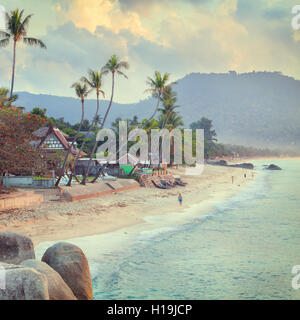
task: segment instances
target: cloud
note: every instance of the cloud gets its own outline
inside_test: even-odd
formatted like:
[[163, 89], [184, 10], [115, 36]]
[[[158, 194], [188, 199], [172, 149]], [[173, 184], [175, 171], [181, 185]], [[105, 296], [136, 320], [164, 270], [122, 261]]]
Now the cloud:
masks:
[[85, 28], [93, 33], [98, 26], [102, 26], [116, 33], [120, 32], [120, 30], [130, 30], [133, 34], [151, 39], [151, 33], [143, 27], [139, 15], [134, 11], [124, 12], [120, 7], [118, 1], [102, 0], [89, 0], [88, 3], [84, 0], [74, 0], [70, 1], [60, 0], [57, 7], [57, 14], [60, 20], [66, 22], [70, 20], [79, 28]]
[[[293, 1], [289, 0], [221, 0], [172, 0], [145, 0], [46, 0], [35, 9], [38, 21], [44, 20], [40, 31], [34, 16], [30, 31], [31, 35], [41, 37], [48, 47], [48, 51], [22, 46], [18, 47], [17, 60], [17, 73], [16, 86], [17, 90], [26, 90], [63, 95], [73, 95], [70, 85], [86, 72], [88, 68], [99, 69], [114, 52], [121, 58], [130, 61], [130, 70], [126, 71], [130, 80], [117, 78], [116, 100], [120, 102], [134, 102], [144, 97], [145, 79], [153, 74], [154, 70], [171, 73], [171, 79], [175, 80], [191, 72], [224, 72], [234, 69], [240, 73], [255, 70], [278, 70], [293, 76], [300, 77], [299, 53], [300, 35], [291, 29], [289, 14]], [[9, 84], [11, 64], [11, 47], [0, 51], [2, 83]], [[110, 77], [104, 79], [106, 95], [110, 95]], [[26, 11], [33, 4], [35, 0], [27, 0]], [[22, 4], [21, 0], [11, 0], [16, 7]], [[51, 14], [47, 18], [47, 10]]]

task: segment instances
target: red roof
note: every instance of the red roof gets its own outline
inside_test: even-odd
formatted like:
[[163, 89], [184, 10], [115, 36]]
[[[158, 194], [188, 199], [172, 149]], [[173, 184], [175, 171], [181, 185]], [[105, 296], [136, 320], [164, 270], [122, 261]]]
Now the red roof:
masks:
[[[40, 147], [48, 136], [53, 133], [57, 138], [63, 146], [66, 151], [68, 149], [70, 145], [68, 141], [66, 140], [65, 136], [67, 136], [66, 134], [59, 129], [57, 128], [53, 128], [52, 126], [50, 127], [49, 127], [47, 132], [43, 137], [37, 147]], [[72, 147], [71, 151], [72, 155], [76, 156], [79, 153], [79, 149], [74, 147]], [[87, 154], [82, 151], [80, 152], [81, 156], [86, 156]], [[45, 128], [40, 128], [43, 129]]]

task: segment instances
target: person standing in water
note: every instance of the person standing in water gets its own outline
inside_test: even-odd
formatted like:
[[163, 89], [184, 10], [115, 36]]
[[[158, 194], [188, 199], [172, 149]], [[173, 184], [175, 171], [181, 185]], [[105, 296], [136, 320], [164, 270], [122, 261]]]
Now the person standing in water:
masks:
[[181, 193], [179, 193], [178, 198], [179, 204], [182, 205], [183, 198], [182, 197]]

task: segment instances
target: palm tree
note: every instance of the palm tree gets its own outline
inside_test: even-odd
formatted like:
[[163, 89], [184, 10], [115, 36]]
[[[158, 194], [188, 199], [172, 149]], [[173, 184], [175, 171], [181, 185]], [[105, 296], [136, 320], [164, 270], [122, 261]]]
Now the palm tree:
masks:
[[[72, 142], [67, 151], [63, 165], [61, 170], [60, 175], [56, 183], [56, 186], [58, 186], [61, 179], [64, 174], [65, 169], [66, 165], [69, 155], [73, 148], [75, 143], [77, 140], [79, 136], [82, 126], [84, 118], [84, 107], [85, 99], [88, 95], [90, 91], [85, 83], [77, 82], [76, 82], [72, 84], [71, 88], [74, 88], [77, 96], [81, 101], [81, 106], [82, 110], [81, 113], [81, 120], [75, 136]], [[76, 155], [79, 157], [80, 153]]]
[[13, 41], [13, 56], [12, 77], [11, 84], [10, 99], [13, 95], [15, 72], [16, 58], [16, 51], [17, 43], [22, 40], [26, 44], [30, 46], [38, 46], [46, 49], [44, 42], [38, 39], [30, 37], [27, 37], [27, 31], [30, 20], [33, 15], [31, 14], [27, 16], [23, 19], [24, 10], [19, 11], [19, 9], [17, 9], [9, 13], [11, 14], [6, 13], [7, 27], [8, 32], [0, 31], [0, 36], [5, 38], [0, 40], [0, 48], [8, 45], [11, 38]]
[[148, 92], [151, 93], [153, 97], [157, 97], [157, 104], [155, 109], [152, 115], [148, 120], [147, 122], [143, 124], [145, 126], [153, 119], [156, 114], [158, 110], [161, 99], [163, 94], [167, 94], [166, 90], [170, 87], [176, 83], [167, 84], [168, 79], [169, 81], [170, 74], [166, 73], [162, 76], [160, 72], [156, 71], [155, 70], [154, 79], [148, 77], [146, 84], [150, 87], [144, 92]]
[[178, 113], [174, 111], [180, 106], [176, 105], [175, 105], [177, 101], [177, 92], [173, 91], [171, 86], [168, 86], [163, 93], [161, 100], [163, 104], [163, 108], [157, 109], [159, 110], [161, 114], [159, 120], [160, 127], [163, 129], [169, 124], [170, 120], [170, 119], [173, 115], [173, 120], [175, 115], [179, 114]]
[[73, 169], [68, 181], [67, 186], [71, 186], [72, 179], [75, 168], [78, 162], [79, 157], [84, 147], [87, 140], [92, 129], [97, 123], [99, 120], [99, 115], [98, 117], [99, 109], [99, 100], [100, 92], [103, 96], [105, 96], [104, 91], [101, 90], [102, 84], [102, 73], [97, 72], [90, 69], [89, 71], [88, 69], [88, 77], [82, 77], [81, 80], [84, 83], [89, 87], [91, 91], [95, 90], [96, 92], [97, 102], [97, 106], [95, 114], [93, 120], [86, 133], [82, 144], [79, 152], [76, 156], [74, 163]]
[[[112, 74], [112, 85], [111, 98], [107, 109], [103, 120], [101, 125], [100, 130], [103, 129], [104, 125], [106, 121], [112, 105], [114, 93], [115, 79], [115, 74], [121, 75], [127, 79], [129, 78], [120, 70], [124, 69], [128, 69], [129, 68], [129, 64], [127, 62], [123, 61], [119, 61], [117, 56], [115, 54], [110, 57], [110, 58], [103, 68], [102, 68], [101, 72], [104, 76], [110, 73]], [[89, 161], [88, 166], [82, 181], [81, 184], [85, 185], [87, 176], [88, 176], [92, 160], [92, 158], [96, 150], [96, 149], [98, 142], [96, 141], [93, 148]], [[99, 177], [97, 175], [96, 177], [92, 182], [97, 181], [95, 180]]]

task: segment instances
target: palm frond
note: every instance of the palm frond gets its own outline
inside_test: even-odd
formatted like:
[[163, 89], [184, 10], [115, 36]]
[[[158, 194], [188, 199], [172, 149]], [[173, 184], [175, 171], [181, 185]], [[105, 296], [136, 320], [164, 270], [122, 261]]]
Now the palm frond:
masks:
[[4, 47], [8, 45], [10, 40], [10, 38], [4, 38], [6, 39], [1, 39], [0, 42], [0, 47]]
[[[27, 28], [31, 19], [33, 15], [34, 14], [31, 14], [27, 16], [26, 17], [21, 24], [24, 31], [27, 32]], [[21, 20], [21, 17], [20, 18]]]
[[124, 76], [127, 80], [128, 78], [129, 77], [122, 72], [118, 70], [116, 70], [118, 74]]
[[105, 92], [103, 90], [99, 90], [99, 94], [100, 92], [105, 99]]
[[91, 87], [93, 86], [93, 85], [87, 77], [84, 76], [80, 78], [80, 81], [84, 83], [85, 83]]
[[11, 37], [11, 34], [4, 31], [0, 31], [0, 37], [6, 38]]
[[38, 47], [42, 48], [46, 49], [46, 46], [43, 41], [35, 38], [24, 37], [23, 39], [24, 43], [29, 45], [32, 46], [40, 46]]

